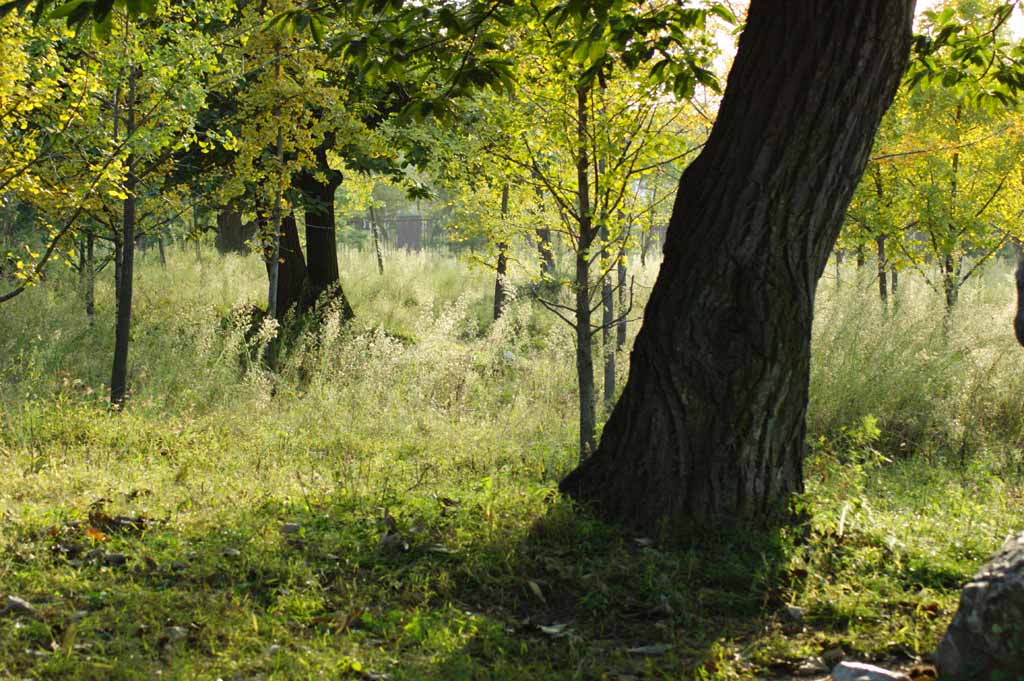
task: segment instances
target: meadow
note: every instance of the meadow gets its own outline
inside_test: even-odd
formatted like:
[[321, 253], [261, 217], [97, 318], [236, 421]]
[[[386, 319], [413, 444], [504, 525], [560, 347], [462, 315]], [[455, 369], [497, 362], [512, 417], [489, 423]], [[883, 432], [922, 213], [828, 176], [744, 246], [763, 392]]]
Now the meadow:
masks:
[[[258, 259], [172, 249], [166, 269], [150, 256], [137, 270], [129, 405], [120, 415], [107, 411], [106, 389], [113, 338], [113, 286], [104, 279], [97, 290], [97, 325], [89, 327], [74, 278], [59, 274], [0, 308], [0, 596], [0, 677], [120, 679], [750, 679], [820, 673], [838, 657], [910, 664], [931, 651], [955, 610], [959, 588], [1024, 515], [1024, 429], [1022, 351], [1012, 337], [1013, 292], [1011, 266], [996, 262], [964, 290], [953, 318], [945, 322], [940, 298], [918, 277], [905, 273], [895, 304], [883, 309], [869, 275], [848, 266], [838, 283], [831, 268], [819, 287], [813, 351], [803, 523], [763, 536], [639, 536], [605, 524], [558, 496], [557, 483], [577, 458], [573, 332], [529, 298], [525, 282], [500, 323], [490, 322], [492, 276], [444, 254], [389, 253], [382, 277], [370, 252], [342, 251], [342, 279], [358, 318], [346, 327], [332, 310], [294, 342], [271, 373], [259, 361], [267, 334], [248, 338], [240, 303], [263, 300], [266, 276]], [[637, 274], [640, 304], [656, 273], [653, 265]]]

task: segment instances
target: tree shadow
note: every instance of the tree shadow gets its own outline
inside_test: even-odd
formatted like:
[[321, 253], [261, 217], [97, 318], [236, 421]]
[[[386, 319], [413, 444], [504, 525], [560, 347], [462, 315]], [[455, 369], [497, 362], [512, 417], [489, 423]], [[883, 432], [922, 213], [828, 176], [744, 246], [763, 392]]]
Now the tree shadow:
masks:
[[[101, 548], [69, 558], [53, 553], [47, 577], [74, 586], [73, 595], [43, 606], [31, 627], [14, 632], [6, 644], [34, 649], [33, 657], [14, 661], [9, 671], [63, 678], [140, 678], [159, 669], [167, 677], [292, 678], [304, 668], [332, 672], [339, 678], [392, 679], [569, 679], [691, 678], [703, 671], [710, 678], [727, 663], [724, 643], [751, 639], [778, 615], [786, 552], [778, 534], [702, 537], [668, 545], [625, 534], [554, 496], [530, 524], [502, 521], [486, 504], [425, 497], [390, 515], [363, 499], [326, 499], [314, 504], [272, 504], [238, 515], [239, 522], [201, 531], [154, 525], [145, 532], [108, 537]], [[103, 661], [90, 673], [89, 658], [96, 650], [123, 662]], [[51, 533], [21, 538], [21, 545], [54, 543]], [[124, 563], [108, 558], [123, 551]], [[0, 651], [6, 635], [0, 626]]]

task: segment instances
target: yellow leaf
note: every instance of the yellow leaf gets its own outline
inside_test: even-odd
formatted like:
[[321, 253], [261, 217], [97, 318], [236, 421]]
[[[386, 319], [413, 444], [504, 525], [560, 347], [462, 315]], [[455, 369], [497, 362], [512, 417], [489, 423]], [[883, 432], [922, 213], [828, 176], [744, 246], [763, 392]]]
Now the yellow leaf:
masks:
[[109, 540], [108, 536], [100, 530], [93, 527], [88, 527], [85, 531], [85, 535], [90, 539], [95, 542], [104, 542]]

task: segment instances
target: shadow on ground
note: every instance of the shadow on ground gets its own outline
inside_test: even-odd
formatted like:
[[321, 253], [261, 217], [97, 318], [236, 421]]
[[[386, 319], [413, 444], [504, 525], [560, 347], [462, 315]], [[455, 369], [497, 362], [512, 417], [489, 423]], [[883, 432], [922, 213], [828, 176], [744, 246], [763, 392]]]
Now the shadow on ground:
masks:
[[408, 679], [629, 679], [752, 678], [753, 661], [736, 655], [745, 642], [780, 624], [782, 595], [796, 577], [785, 572], [782, 541], [732, 537], [705, 538], [671, 547], [609, 527], [551, 494], [532, 519], [512, 518], [485, 503], [430, 495], [385, 508], [365, 499], [328, 499], [313, 503], [270, 502], [239, 514], [237, 522], [213, 528], [181, 528], [151, 521], [147, 527], [106, 528], [103, 538], [92, 534], [90, 518], [63, 527], [24, 529], [0, 569], [18, 577], [7, 582], [34, 602], [34, 614], [0, 620], [0, 672], [55, 678], [191, 678], [254, 679], [299, 678]]

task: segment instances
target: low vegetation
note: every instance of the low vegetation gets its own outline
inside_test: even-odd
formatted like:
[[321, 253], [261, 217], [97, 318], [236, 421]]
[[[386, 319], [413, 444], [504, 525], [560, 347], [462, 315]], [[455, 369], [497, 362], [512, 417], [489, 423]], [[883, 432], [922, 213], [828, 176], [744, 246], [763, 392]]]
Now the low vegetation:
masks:
[[[110, 415], [107, 402], [112, 286], [97, 288], [98, 326], [89, 328], [73, 279], [57, 276], [6, 305], [0, 318], [0, 599], [0, 675], [18, 678], [685, 679], [784, 678], [841, 654], [860, 659], [910, 662], [932, 649], [955, 609], [958, 587], [1017, 524], [1023, 512], [1019, 351], [1012, 343], [1011, 271], [998, 263], [965, 287], [951, 327], [944, 324], [942, 300], [909, 276], [887, 312], [852, 268], [819, 288], [809, 421], [805, 522], [765, 539], [732, 535], [680, 538], [622, 533], [560, 498], [555, 486], [577, 459], [572, 331], [522, 294], [498, 324], [490, 322], [492, 280], [444, 255], [392, 255], [382, 277], [370, 253], [344, 252], [340, 261], [357, 320], [347, 328], [328, 312], [324, 326], [299, 338], [274, 375], [260, 367], [259, 335], [247, 339], [239, 302], [261, 300], [264, 284], [259, 260], [171, 251], [168, 269], [144, 261], [138, 274], [130, 404], [123, 414]], [[638, 292], [653, 280], [652, 268], [638, 277]]]

